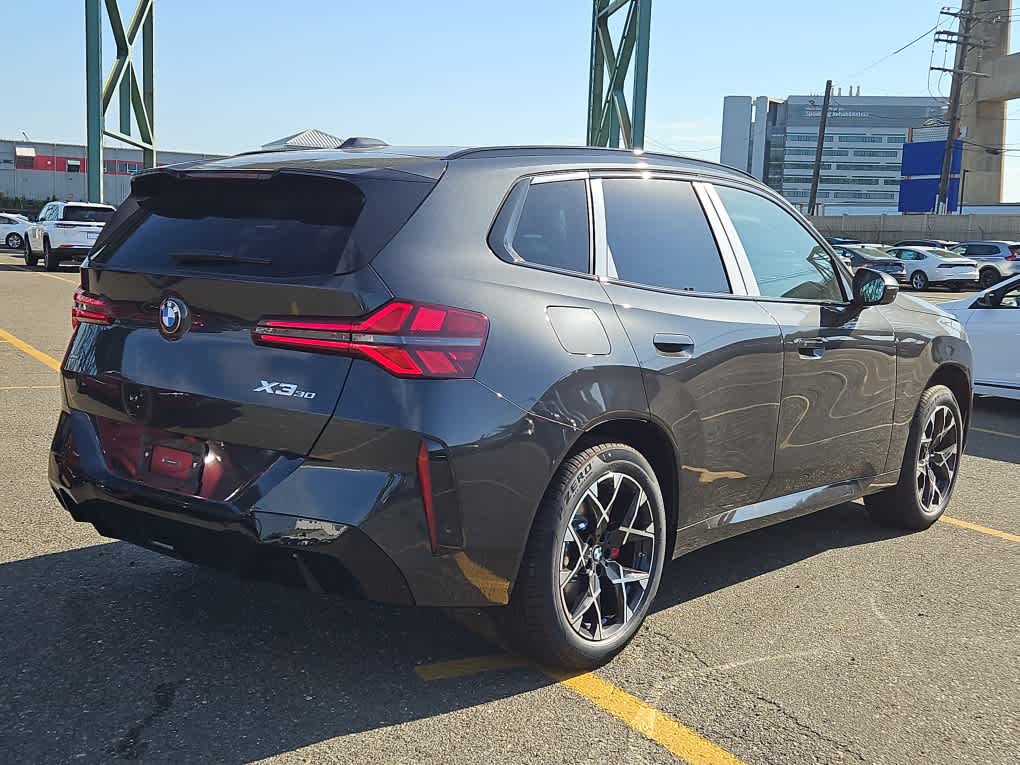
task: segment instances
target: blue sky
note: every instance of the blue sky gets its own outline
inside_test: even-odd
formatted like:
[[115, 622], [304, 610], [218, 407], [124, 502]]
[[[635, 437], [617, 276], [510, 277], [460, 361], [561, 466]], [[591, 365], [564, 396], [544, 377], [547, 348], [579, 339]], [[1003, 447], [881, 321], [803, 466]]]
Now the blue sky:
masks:
[[[309, 0], [287, 3], [265, 0], [157, 0], [157, 139], [162, 148], [227, 153], [245, 150], [309, 126], [340, 135], [368, 135], [408, 144], [582, 143], [584, 139], [591, 0], [428, 0]], [[682, 0], [654, 0], [650, 61], [647, 144], [717, 160], [723, 95], [783, 95], [821, 92], [828, 77], [844, 88], [860, 85], [865, 95], [948, 94], [948, 82], [927, 75], [933, 46], [930, 37], [878, 66], [861, 70], [935, 25], [944, 0], [865, 0], [820, 4], [815, 0], [787, 0], [782, 6], [757, 0], [699, 3]], [[7, 35], [8, 91], [16, 95], [0, 113], [0, 137], [15, 137], [25, 131], [33, 140], [84, 141], [84, 6], [81, 0], [50, 0], [45, 16], [35, 3], [14, 3], [4, 11], [6, 29], [32, 30], [32, 34]], [[1007, 199], [1020, 202], [1020, 153], [1007, 163]], [[1020, 149], [1020, 101], [1010, 104], [1007, 143]], [[128, 17], [135, 0], [120, 0]], [[103, 48], [109, 59], [114, 49], [109, 37]], [[1014, 22], [1014, 50], [1020, 33]]]

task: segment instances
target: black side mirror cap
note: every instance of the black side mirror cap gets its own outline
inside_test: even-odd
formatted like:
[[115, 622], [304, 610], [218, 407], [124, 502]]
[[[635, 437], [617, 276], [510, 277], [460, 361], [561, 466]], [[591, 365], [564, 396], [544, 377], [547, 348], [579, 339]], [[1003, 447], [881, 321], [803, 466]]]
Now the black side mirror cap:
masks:
[[889, 274], [868, 268], [860, 268], [854, 274], [852, 283], [853, 293], [852, 304], [861, 307], [865, 307], [891, 304], [895, 299], [899, 290], [899, 286], [896, 280]]

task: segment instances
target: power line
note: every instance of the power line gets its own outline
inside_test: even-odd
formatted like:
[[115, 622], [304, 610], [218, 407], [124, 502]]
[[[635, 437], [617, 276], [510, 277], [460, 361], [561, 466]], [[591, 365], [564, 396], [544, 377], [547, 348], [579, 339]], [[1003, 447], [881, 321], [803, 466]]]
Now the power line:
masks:
[[889, 59], [901, 53], [922, 40], [937, 30], [939, 25], [937, 24], [901, 47], [877, 60], [860, 70], [846, 77], [854, 77], [875, 67]]

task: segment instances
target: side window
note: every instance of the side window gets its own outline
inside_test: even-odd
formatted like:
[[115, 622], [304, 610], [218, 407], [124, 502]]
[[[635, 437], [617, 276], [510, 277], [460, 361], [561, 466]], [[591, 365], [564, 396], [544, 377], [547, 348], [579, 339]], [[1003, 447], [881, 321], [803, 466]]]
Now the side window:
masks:
[[531, 183], [512, 238], [512, 248], [519, 257], [528, 262], [583, 273], [590, 273], [589, 217], [586, 185], [583, 180]]
[[762, 295], [769, 297], [842, 302], [845, 298], [830, 257], [821, 245], [798, 220], [777, 204], [757, 194], [731, 187], [719, 186], [717, 190], [743, 246]]
[[632, 178], [602, 180], [610, 267], [622, 281], [677, 290], [717, 293], [731, 292], [719, 250], [701, 206], [690, 183], [683, 181]]
[[968, 245], [959, 245], [952, 248], [951, 251], [959, 255], [966, 255], [968, 252]]

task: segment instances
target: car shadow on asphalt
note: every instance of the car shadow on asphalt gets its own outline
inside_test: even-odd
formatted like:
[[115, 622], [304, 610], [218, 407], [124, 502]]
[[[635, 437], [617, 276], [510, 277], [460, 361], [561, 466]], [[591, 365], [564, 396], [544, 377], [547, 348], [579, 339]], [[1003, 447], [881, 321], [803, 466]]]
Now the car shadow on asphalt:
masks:
[[775, 571], [833, 549], [863, 545], [901, 536], [906, 532], [881, 527], [871, 520], [861, 503], [846, 503], [715, 543], [689, 553], [666, 565], [652, 611], [663, 610], [767, 573]]
[[[501, 649], [441, 610], [394, 608], [252, 582], [167, 559], [124, 543], [117, 542], [0, 564], [0, 599], [5, 637], [0, 646], [0, 750], [9, 762], [104, 762], [116, 759], [244, 763], [343, 735], [435, 716], [527, 692], [553, 682], [540, 672], [521, 670], [450, 681], [424, 682], [414, 672], [416, 664], [487, 654]], [[847, 504], [696, 551], [667, 566], [654, 608], [659, 611], [832, 549], [876, 541], [895, 535], [872, 524], [860, 506]]]

